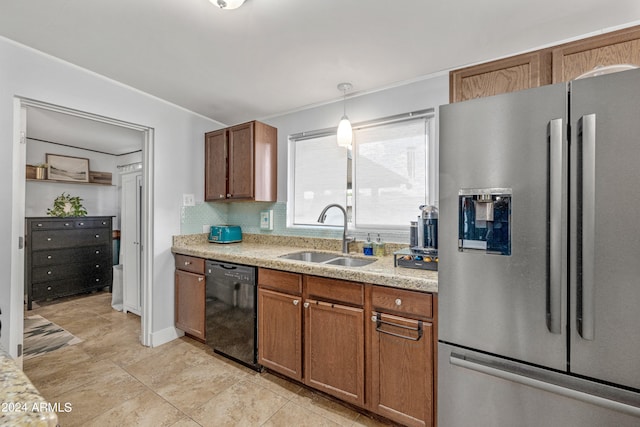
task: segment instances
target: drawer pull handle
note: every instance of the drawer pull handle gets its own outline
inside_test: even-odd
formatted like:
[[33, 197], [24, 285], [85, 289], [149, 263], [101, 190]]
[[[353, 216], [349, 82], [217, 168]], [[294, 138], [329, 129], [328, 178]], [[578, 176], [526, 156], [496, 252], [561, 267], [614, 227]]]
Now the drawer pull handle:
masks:
[[94, 280], [97, 282], [100, 282], [100, 279], [98, 278]]
[[80, 222], [79, 224], [80, 226], [84, 226], [85, 225], [84, 222]]
[[47, 271], [47, 274], [50, 275], [52, 274], [52, 271]]
[[297, 299], [296, 299], [292, 301], [294, 306], [297, 306], [298, 305], [300, 301]]
[[98, 264], [95, 265], [96, 268], [100, 268], [100, 265]]
[[48, 239], [47, 237], [47, 241], [51, 241], [53, 239], [49, 237]]
[[201, 282], [205, 279], [203, 277], [198, 277], [198, 282]]
[[37, 226], [37, 227], [41, 227], [44, 225], [42, 223], [38, 223]]
[[66, 227], [70, 226], [70, 223], [65, 223], [64, 226]]
[[52, 288], [53, 287], [49, 286], [47, 288], [48, 291], [52, 290]]
[[303, 304], [304, 308], [308, 308], [310, 304], [309, 302], [306, 302]]
[[100, 251], [98, 250], [95, 251], [96, 254], [100, 254]]
[[402, 300], [399, 298], [398, 297], [395, 301], [395, 303], [397, 306], [401, 306], [402, 304]]
[[47, 259], [52, 259], [52, 257], [53, 256], [49, 255], [48, 254]]
[[[390, 335], [396, 337], [413, 341], [418, 341], [422, 338], [423, 332], [422, 321], [418, 321], [418, 325], [416, 328], [399, 324], [394, 323], [385, 321], [381, 319], [381, 314], [377, 313], [374, 317], [376, 322], [376, 331], [382, 333]], [[381, 325], [389, 325], [395, 327], [401, 328], [406, 330], [411, 331], [417, 332], [417, 337], [406, 336], [404, 335], [398, 334], [381, 329]]]
[[189, 261], [185, 261], [184, 264], [186, 266], [190, 265], [192, 263]]
[[101, 236], [98, 234], [96, 234], [95, 237], [98, 238]]

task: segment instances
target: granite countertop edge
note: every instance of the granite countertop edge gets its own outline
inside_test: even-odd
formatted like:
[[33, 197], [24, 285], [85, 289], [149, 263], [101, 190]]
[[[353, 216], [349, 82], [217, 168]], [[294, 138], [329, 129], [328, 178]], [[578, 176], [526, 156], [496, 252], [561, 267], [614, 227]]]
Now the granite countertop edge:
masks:
[[[317, 246], [305, 247], [253, 242], [246, 242], [223, 244], [211, 243], [199, 237], [174, 236], [172, 250], [174, 254], [186, 255], [221, 261], [248, 265], [285, 271], [360, 282], [425, 292], [438, 293], [438, 276], [436, 271], [403, 268], [394, 266], [393, 254], [382, 257], [376, 257], [374, 263], [360, 267], [352, 267], [338, 266], [279, 258], [280, 256], [303, 250], [308, 250], [332, 252], [339, 256], [339, 251], [326, 250]], [[350, 253], [349, 256], [366, 258], [365, 256], [357, 253]]]
[[0, 405], [0, 425], [41, 426], [58, 426], [58, 419], [57, 415], [24, 373], [7, 352], [0, 348]]

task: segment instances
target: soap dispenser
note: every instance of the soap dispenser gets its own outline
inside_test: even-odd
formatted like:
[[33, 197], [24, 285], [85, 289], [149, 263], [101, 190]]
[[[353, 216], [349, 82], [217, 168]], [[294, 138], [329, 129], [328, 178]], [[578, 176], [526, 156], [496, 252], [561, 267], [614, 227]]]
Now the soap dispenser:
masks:
[[374, 251], [373, 250], [373, 243], [372, 243], [370, 238], [370, 234], [368, 233], [367, 237], [367, 241], [363, 243], [363, 251], [364, 255], [369, 255], [369, 256], [373, 255]]
[[373, 247], [374, 255], [377, 256], [381, 257], [385, 255], [385, 244], [381, 239], [380, 234], [377, 235], [376, 241], [373, 245]]

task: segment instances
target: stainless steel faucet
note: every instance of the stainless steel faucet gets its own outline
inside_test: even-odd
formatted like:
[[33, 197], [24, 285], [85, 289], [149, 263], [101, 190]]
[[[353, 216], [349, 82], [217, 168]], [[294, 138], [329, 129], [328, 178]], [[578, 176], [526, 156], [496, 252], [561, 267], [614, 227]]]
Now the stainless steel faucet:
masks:
[[349, 242], [355, 241], [355, 238], [350, 236], [349, 237], [346, 235], [347, 231], [347, 214], [345, 208], [338, 204], [329, 204], [323, 209], [318, 218], [317, 222], [324, 223], [326, 219], [326, 213], [330, 208], [334, 207], [338, 208], [342, 211], [344, 218], [343, 232], [342, 243], [342, 253], [347, 254], [348, 252], [348, 246]]

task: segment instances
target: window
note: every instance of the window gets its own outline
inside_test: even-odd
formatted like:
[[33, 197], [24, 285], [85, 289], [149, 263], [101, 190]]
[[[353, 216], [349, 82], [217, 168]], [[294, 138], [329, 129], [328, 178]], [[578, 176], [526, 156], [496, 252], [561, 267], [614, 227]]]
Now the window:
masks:
[[[362, 124], [354, 124], [354, 140], [352, 149], [340, 148], [336, 142], [335, 130], [329, 129], [290, 136], [290, 191], [292, 203], [289, 212], [289, 224], [294, 226], [307, 225], [317, 225], [318, 214], [327, 204], [336, 203], [346, 207], [349, 214], [349, 228], [353, 231], [397, 232], [408, 233], [409, 222], [415, 220], [419, 213], [418, 206], [435, 202], [436, 170], [433, 136], [433, 109]], [[342, 215], [336, 208], [328, 211], [327, 224], [342, 225]]]

